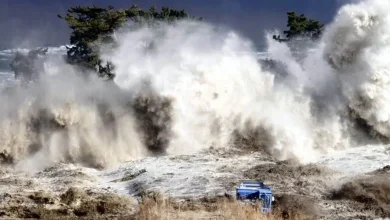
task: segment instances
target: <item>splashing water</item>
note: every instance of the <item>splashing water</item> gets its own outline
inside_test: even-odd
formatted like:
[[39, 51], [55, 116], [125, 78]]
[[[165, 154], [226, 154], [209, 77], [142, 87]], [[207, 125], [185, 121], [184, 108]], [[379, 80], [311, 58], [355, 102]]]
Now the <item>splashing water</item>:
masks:
[[348, 99], [348, 105], [362, 118], [378, 132], [384, 136], [389, 137], [390, 133], [389, 119], [390, 115], [390, 108], [389, 104], [390, 98], [389, 94], [390, 65], [388, 61], [390, 54], [390, 15], [388, 12], [390, 9], [390, 1], [371, 0], [355, 4], [348, 5], [341, 8], [335, 20], [328, 28], [323, 40], [326, 44], [324, 54], [338, 72], [343, 92]]
[[161, 24], [152, 28], [145, 27], [129, 32], [118, 34], [118, 46], [110, 51], [102, 50], [102, 59], [114, 63], [116, 75], [114, 82], [103, 82], [93, 77], [85, 77], [76, 69], [59, 60], [47, 60], [42, 80], [25, 88], [15, 88], [0, 96], [1, 105], [0, 125], [3, 131], [0, 135], [0, 160], [16, 163], [20, 169], [40, 169], [52, 163], [62, 161], [76, 163], [92, 167], [106, 167], [125, 161], [153, 155], [170, 154], [193, 154], [210, 147], [234, 147], [234, 134], [246, 135], [257, 134], [257, 142], [277, 159], [297, 158], [304, 163], [313, 161], [324, 152], [350, 146], [362, 132], [355, 132], [356, 124], [349, 111], [353, 112], [383, 136], [389, 137], [389, 123], [390, 111], [387, 105], [390, 67], [386, 59], [390, 52], [389, 42], [390, 38], [390, 3], [377, 0], [342, 6], [333, 23], [326, 28], [323, 38], [300, 51], [307, 54], [298, 60], [288, 45], [274, 41], [268, 35], [268, 50], [271, 58], [285, 64], [288, 75], [277, 81], [274, 73], [266, 71], [259, 63], [251, 42], [233, 31], [221, 29], [202, 22], [182, 21], [171, 24]]
[[[163, 25], [158, 29], [141, 29], [137, 31], [124, 34], [119, 37], [120, 46], [118, 50], [106, 55], [106, 59], [115, 65], [117, 75], [115, 82], [122, 88], [132, 93], [137, 92], [142, 81], [148, 81], [154, 90], [162, 96], [170, 97], [173, 101], [173, 123], [172, 128], [175, 135], [171, 140], [168, 152], [172, 154], [192, 153], [209, 146], [220, 147], [229, 146], [233, 132], [237, 130], [243, 134], [249, 129], [263, 128], [271, 141], [267, 145], [274, 153], [284, 159], [293, 156], [298, 157], [303, 163], [312, 160], [316, 153], [316, 148], [323, 146], [332, 147], [337, 141], [329, 144], [329, 140], [340, 132], [333, 129], [328, 124], [317, 124], [310, 107], [312, 100], [299, 89], [293, 90], [286, 86], [274, 84], [274, 75], [263, 71], [255, 57], [255, 53], [250, 42], [231, 31], [215, 31], [214, 26], [186, 21], [177, 23], [173, 25]], [[292, 73], [306, 74], [296, 61], [286, 60], [290, 65]], [[138, 47], [140, 41], [154, 47]], [[315, 136], [323, 135], [321, 141]], [[297, 86], [301, 86], [302, 82], [298, 81]], [[325, 133], [329, 128], [332, 132]]]

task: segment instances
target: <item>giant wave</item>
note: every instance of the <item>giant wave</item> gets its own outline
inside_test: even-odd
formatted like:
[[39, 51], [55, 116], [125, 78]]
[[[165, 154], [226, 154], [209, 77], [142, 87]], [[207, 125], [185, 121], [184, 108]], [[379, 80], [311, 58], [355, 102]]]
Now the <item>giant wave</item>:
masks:
[[[389, 138], [389, 112], [387, 108], [388, 93], [386, 88], [390, 73], [386, 58], [389, 52], [390, 22], [390, 3], [378, 0], [368, 0], [342, 7], [334, 20], [326, 29], [323, 37], [309, 48], [302, 48], [303, 59], [298, 59], [287, 45], [271, 40], [271, 33], [267, 35], [269, 57], [284, 64], [287, 75], [277, 79], [277, 73], [266, 69], [259, 62], [253, 45], [249, 40], [232, 30], [215, 30], [213, 25], [202, 22], [182, 21], [169, 25], [163, 24], [157, 29], [141, 28], [135, 31], [118, 34], [118, 47], [111, 50], [102, 49], [101, 56], [115, 65], [117, 75], [113, 83], [104, 82], [92, 76], [88, 78], [80, 77], [77, 68], [70, 66], [57, 56], [46, 61], [42, 80], [23, 88], [17, 87], [0, 95], [1, 106], [0, 125], [3, 131], [0, 135], [0, 152], [21, 169], [40, 169], [55, 162], [70, 162], [92, 167], [105, 167], [125, 161], [149, 156], [196, 153], [207, 148], [236, 147], [235, 138], [254, 136], [257, 150], [263, 150], [279, 159], [295, 158], [304, 163], [314, 161], [318, 156], [330, 151], [361, 144], [371, 136], [372, 142], [381, 143], [373, 133]], [[146, 42], [154, 47], [139, 47]]]

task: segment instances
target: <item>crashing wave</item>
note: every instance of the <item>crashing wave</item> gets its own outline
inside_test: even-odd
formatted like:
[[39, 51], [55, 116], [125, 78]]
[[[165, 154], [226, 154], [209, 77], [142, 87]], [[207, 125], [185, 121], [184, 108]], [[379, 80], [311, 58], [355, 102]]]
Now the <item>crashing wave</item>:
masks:
[[325, 56], [336, 70], [339, 76], [343, 93], [348, 100], [348, 105], [357, 115], [368, 123], [377, 132], [386, 137], [390, 137], [390, 95], [390, 65], [388, 61], [390, 54], [390, 15], [388, 12], [390, 9], [390, 2], [378, 0], [368, 0], [360, 3], [347, 5], [341, 8], [332, 24], [328, 27], [323, 40], [326, 45], [324, 52]]
[[303, 163], [312, 161], [321, 153], [348, 146], [362, 138], [365, 132], [350, 115], [351, 111], [383, 136], [388, 136], [390, 127], [388, 121], [390, 113], [387, 108], [390, 69], [386, 58], [389, 54], [389, 15], [390, 3], [377, 0], [372, 0], [342, 7], [335, 20], [325, 31], [323, 38], [303, 50], [305, 56], [296, 57], [288, 45], [275, 41], [268, 35], [268, 57], [283, 65], [283, 71], [262, 66], [251, 42], [233, 31], [218, 29], [211, 25], [202, 22], [182, 21], [152, 29], [146, 27], [117, 35], [118, 45], [110, 51], [101, 50], [102, 59], [114, 63], [116, 75], [114, 82], [103, 82], [93, 77], [82, 78], [76, 69], [66, 64], [59, 58], [51, 58], [45, 61], [44, 70], [45, 77], [25, 88], [16, 88], [0, 96], [0, 101], [7, 104], [1, 106], [0, 126], [4, 132], [0, 136], [0, 150], [3, 161], [15, 163], [21, 168], [41, 168], [54, 162], [62, 161], [103, 168], [125, 161], [153, 155], [193, 154], [210, 147], [243, 147], [242, 143], [248, 144], [279, 159], [297, 158]]

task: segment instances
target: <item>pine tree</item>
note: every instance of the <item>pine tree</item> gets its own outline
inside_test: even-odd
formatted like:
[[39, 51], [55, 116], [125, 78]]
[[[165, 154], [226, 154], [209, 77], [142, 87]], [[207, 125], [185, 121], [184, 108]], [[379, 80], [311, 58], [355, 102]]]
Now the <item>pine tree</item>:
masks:
[[191, 17], [183, 10], [175, 10], [168, 7], [163, 7], [159, 13], [154, 5], [147, 11], [144, 10], [133, 4], [130, 8], [123, 10], [115, 10], [111, 5], [107, 8], [100, 8], [95, 6], [91, 7], [84, 7], [80, 6], [70, 8], [67, 14], [64, 18], [59, 15], [59, 18], [64, 19], [68, 24], [72, 31], [70, 41], [71, 47], [68, 47], [67, 56], [68, 62], [88, 69], [96, 70], [99, 76], [111, 79], [115, 76], [114, 72], [115, 68], [111, 63], [103, 64], [99, 56], [99, 48], [103, 45], [108, 45], [116, 43], [111, 35], [119, 28], [129, 21], [143, 25], [149, 25], [156, 21], [172, 22], [181, 19], [202, 19], [200, 18]]
[[284, 39], [279, 36], [273, 36], [274, 39], [279, 41], [282, 42], [288, 41], [296, 37], [308, 37], [312, 39], [316, 39], [321, 36], [323, 26], [325, 26], [318, 21], [314, 20], [307, 17], [303, 14], [299, 15], [295, 12], [287, 12], [288, 19], [287, 26], [289, 30], [284, 31], [285, 37]]

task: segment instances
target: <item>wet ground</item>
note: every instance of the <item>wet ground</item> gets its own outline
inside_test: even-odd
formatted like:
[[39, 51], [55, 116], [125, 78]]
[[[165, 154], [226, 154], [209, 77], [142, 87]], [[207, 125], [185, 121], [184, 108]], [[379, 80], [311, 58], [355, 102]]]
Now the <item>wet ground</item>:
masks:
[[[3, 167], [0, 173], [0, 217], [28, 218], [44, 218], [51, 215], [59, 215], [65, 217], [90, 216], [133, 216], [137, 209], [139, 196], [149, 192], [158, 192], [177, 201], [208, 204], [209, 200], [204, 198], [233, 197], [235, 188], [243, 179], [255, 179], [264, 181], [267, 185], [271, 186], [276, 198], [275, 207], [285, 210], [298, 210], [315, 219], [370, 219], [390, 216], [390, 172], [388, 167], [380, 168], [363, 169], [363, 173], [350, 172], [349, 166], [345, 167], [347, 171], [332, 169], [335, 160], [340, 157], [334, 156], [327, 160], [322, 161], [317, 164], [300, 165], [292, 161], [276, 161], [264, 154], [252, 152], [241, 152], [237, 150], [218, 150], [214, 149], [195, 155], [172, 156], [147, 158], [142, 160], [129, 162], [108, 170], [89, 169], [69, 164], [58, 164], [36, 173], [27, 173], [10, 168]], [[344, 158], [355, 154], [345, 153]], [[378, 167], [382, 163], [376, 159]], [[357, 160], [363, 165], [362, 160]], [[326, 161], [331, 165], [326, 166]], [[377, 150], [372, 154], [378, 154]]]

